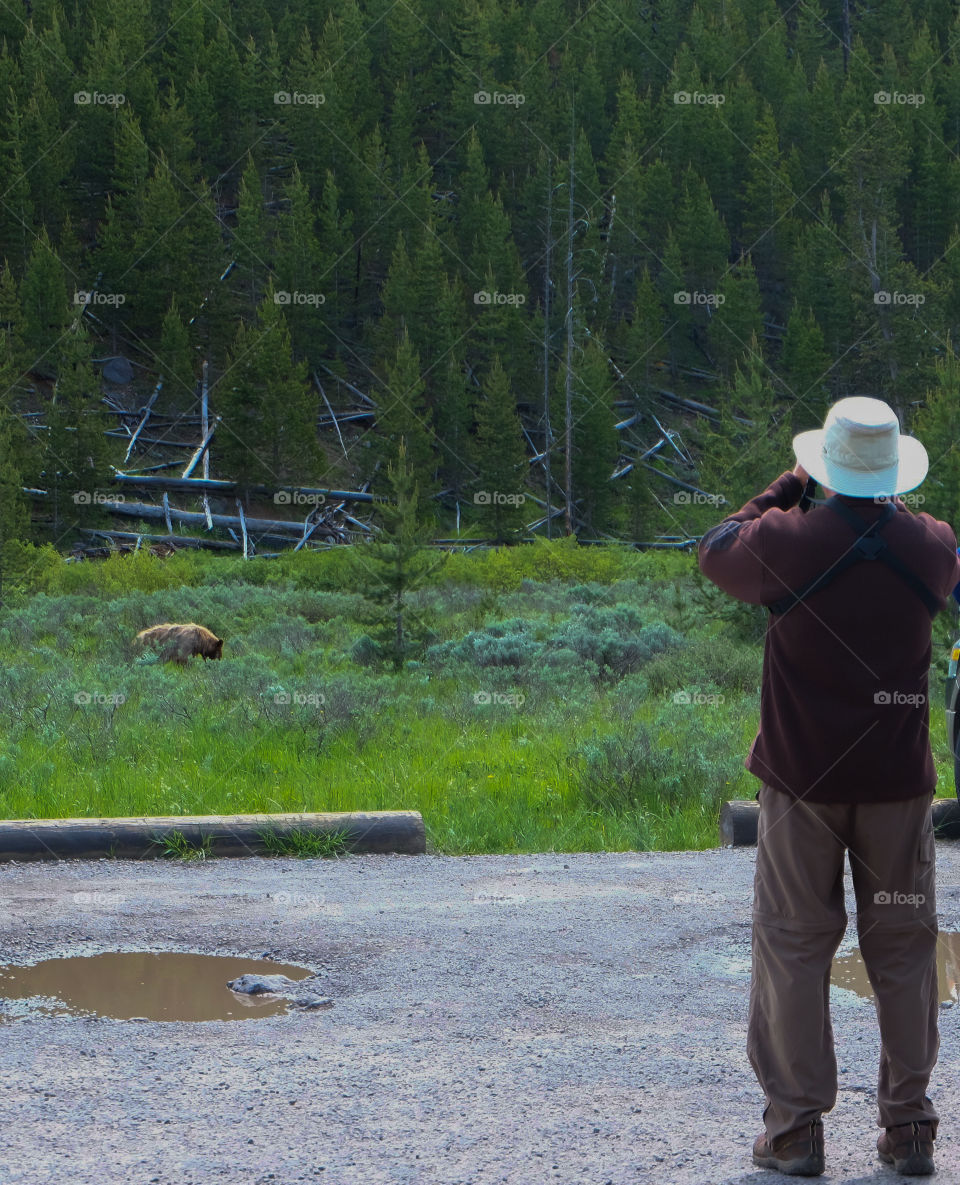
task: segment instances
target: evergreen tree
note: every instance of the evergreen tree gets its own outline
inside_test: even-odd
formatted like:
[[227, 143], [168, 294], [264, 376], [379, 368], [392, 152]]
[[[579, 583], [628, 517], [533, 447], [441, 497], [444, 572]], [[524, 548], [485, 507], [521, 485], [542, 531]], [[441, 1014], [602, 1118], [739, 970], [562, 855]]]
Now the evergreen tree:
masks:
[[412, 344], [408, 330], [404, 327], [393, 360], [385, 366], [386, 380], [378, 400], [377, 426], [381, 435], [380, 454], [384, 462], [397, 458], [401, 440], [405, 441], [405, 450], [411, 467], [425, 496], [433, 495], [437, 488], [434, 478], [436, 463], [433, 445], [433, 430], [425, 397], [425, 387], [419, 356]]
[[91, 364], [92, 344], [82, 322], [78, 322], [77, 327], [64, 338], [61, 348], [61, 360], [52, 398], [46, 417], [47, 431], [42, 435], [41, 484], [48, 492], [44, 504], [50, 518], [53, 544], [59, 546], [71, 537], [77, 526], [98, 524], [104, 517], [98, 500], [109, 495], [109, 446], [104, 433], [108, 426], [106, 415], [100, 408], [98, 383]]
[[[279, 218], [274, 253], [277, 289], [291, 293], [291, 300], [286, 313], [294, 348], [299, 355], [314, 363], [329, 352], [329, 337], [327, 320], [336, 299], [336, 292], [329, 293], [315, 228], [315, 210], [298, 168], [295, 166], [285, 191], [286, 209]], [[328, 295], [332, 295], [333, 301], [328, 302]]]
[[22, 419], [11, 411], [11, 392], [17, 376], [6, 331], [0, 327], [0, 607], [3, 603], [6, 566], [12, 544], [26, 540], [30, 532], [30, 518], [28, 502], [23, 492], [22, 470], [29, 451]]
[[196, 405], [197, 355], [191, 344], [189, 334], [181, 319], [175, 295], [162, 325], [160, 345], [157, 361], [164, 381], [164, 406], [184, 412], [192, 412]]
[[24, 340], [24, 318], [18, 295], [16, 282], [9, 266], [5, 263], [0, 269], [0, 331], [3, 335], [3, 352], [0, 363], [5, 369], [6, 384], [0, 391], [0, 400], [9, 399], [9, 392], [20, 380], [29, 361]]
[[916, 414], [909, 430], [925, 444], [930, 461], [929, 475], [923, 486], [925, 501], [923, 509], [938, 519], [954, 524], [960, 523], [960, 361], [948, 336], [944, 355], [936, 365], [934, 386], [926, 392], [922, 406]]
[[61, 341], [71, 317], [79, 313], [79, 306], [71, 307], [62, 266], [52, 248], [46, 229], [43, 228], [32, 250], [19, 291], [19, 299], [23, 314], [23, 341], [26, 352], [26, 369], [47, 377], [55, 376], [60, 353]]
[[250, 486], [261, 484], [273, 489], [286, 484], [307, 484], [316, 478], [321, 461], [316, 436], [318, 401], [308, 384], [306, 365], [293, 359], [289, 329], [271, 281], [257, 311], [256, 323], [239, 327], [225, 372], [215, 385], [215, 410], [221, 417], [214, 454], [222, 476], [237, 481], [240, 494], [249, 503]]
[[839, 395], [831, 383], [831, 360], [824, 346], [824, 336], [811, 310], [802, 310], [795, 304], [786, 327], [778, 370], [784, 386], [783, 394], [792, 402], [791, 418], [794, 434], [810, 426], [822, 424], [829, 404]]
[[[721, 405], [722, 414], [718, 430], [708, 435], [701, 464], [701, 483], [706, 492], [725, 496], [731, 512], [766, 487], [779, 472], [792, 467], [788, 418], [774, 400], [772, 389], [773, 377], [764, 360], [758, 339], [754, 334], [740, 361]], [[716, 508], [704, 505], [700, 517], [705, 521], [716, 518]]]
[[709, 321], [707, 336], [711, 353], [721, 373], [729, 374], [735, 362], [747, 347], [752, 334], [762, 339], [764, 329], [759, 286], [750, 258], [741, 257], [737, 265], [730, 268], [720, 281], [718, 292], [718, 303]]
[[269, 254], [263, 196], [259, 172], [252, 155], [248, 153], [246, 165], [241, 180], [237, 204], [237, 230], [235, 242], [237, 265], [237, 279], [251, 305], [257, 304], [269, 270]]
[[527, 462], [520, 421], [508, 377], [500, 362], [499, 356], [495, 356], [493, 364], [484, 384], [477, 405], [477, 429], [474, 456], [480, 492], [473, 497], [484, 508], [481, 519], [485, 530], [489, 529], [498, 544], [510, 541], [522, 525], [525, 516], [523, 488]]
[[365, 616], [368, 634], [397, 671], [420, 651], [429, 631], [421, 616], [414, 613], [409, 602], [415, 590], [425, 584], [442, 563], [442, 554], [431, 555], [427, 548], [433, 529], [430, 516], [421, 506], [418, 486], [402, 439], [398, 442], [396, 458], [388, 464], [386, 472], [388, 495], [375, 504], [381, 530], [375, 541], [351, 550], [350, 561], [355, 583], [370, 606]]

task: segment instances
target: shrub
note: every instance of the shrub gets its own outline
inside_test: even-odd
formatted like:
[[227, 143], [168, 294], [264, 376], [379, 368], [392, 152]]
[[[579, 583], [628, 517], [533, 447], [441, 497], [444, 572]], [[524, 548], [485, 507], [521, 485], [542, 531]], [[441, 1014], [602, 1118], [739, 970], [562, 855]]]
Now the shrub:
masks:
[[695, 685], [711, 684], [725, 691], [752, 692], [760, 686], [762, 666], [762, 650], [758, 647], [736, 643], [726, 636], [718, 635], [713, 637], [697, 639], [681, 650], [663, 654], [651, 661], [644, 671], [644, 677], [650, 694], [659, 695]]

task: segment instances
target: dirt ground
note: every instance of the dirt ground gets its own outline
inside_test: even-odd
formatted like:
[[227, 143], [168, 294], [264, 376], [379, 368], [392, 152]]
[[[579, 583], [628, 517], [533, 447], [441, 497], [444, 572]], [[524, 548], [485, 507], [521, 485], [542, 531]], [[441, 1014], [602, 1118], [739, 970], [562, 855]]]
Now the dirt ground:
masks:
[[[745, 1055], [754, 849], [680, 853], [466, 857], [363, 856], [338, 860], [218, 859], [202, 863], [99, 861], [0, 866], [0, 964], [111, 950], [175, 950], [274, 958], [318, 971], [334, 1008], [236, 1021], [183, 1023], [37, 1017], [0, 1023], [0, 1184], [11, 1185], [274, 1183], [474, 1185], [560, 1183], [698, 1185], [781, 1180], [750, 1163], [763, 1102]], [[825, 1119], [828, 1181], [861, 1184], [900, 1180], [875, 1159], [878, 1040], [873, 1003], [836, 988], [831, 994], [841, 1085], [837, 1106]], [[940, 1181], [960, 1181], [958, 1008], [941, 1009], [941, 1055], [930, 1090], [942, 1118], [937, 1150]], [[960, 848], [943, 841], [938, 844], [938, 904], [942, 929], [960, 929]], [[841, 952], [855, 944], [853, 899], [848, 876], [849, 931]]]

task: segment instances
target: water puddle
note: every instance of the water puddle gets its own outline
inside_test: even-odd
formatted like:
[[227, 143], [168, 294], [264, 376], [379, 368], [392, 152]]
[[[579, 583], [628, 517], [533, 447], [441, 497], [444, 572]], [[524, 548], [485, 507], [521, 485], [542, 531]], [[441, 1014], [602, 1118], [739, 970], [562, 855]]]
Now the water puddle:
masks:
[[314, 974], [306, 968], [267, 960], [173, 952], [108, 952], [95, 955], [49, 959], [30, 966], [0, 965], [0, 1022], [34, 1016], [88, 1016], [165, 1021], [237, 1020], [286, 1013], [288, 999], [274, 995], [244, 995], [228, 989], [227, 982], [249, 972], [284, 976], [299, 981]]
[[[960, 981], [960, 932], [948, 932], [940, 931], [937, 950], [938, 976], [941, 1003], [960, 1003], [958, 988]], [[831, 975], [831, 983], [839, 987], [853, 992], [862, 997], [873, 1000], [874, 996], [864, 962], [858, 948], [854, 948], [849, 954], [834, 959]]]

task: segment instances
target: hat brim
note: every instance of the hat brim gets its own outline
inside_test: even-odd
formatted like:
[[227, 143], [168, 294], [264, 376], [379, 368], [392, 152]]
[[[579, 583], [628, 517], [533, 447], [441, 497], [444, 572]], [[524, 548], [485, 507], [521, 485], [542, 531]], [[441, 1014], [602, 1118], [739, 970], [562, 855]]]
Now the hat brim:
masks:
[[838, 493], [856, 497], [892, 496], [912, 490], [922, 483], [928, 473], [929, 459], [924, 446], [916, 438], [900, 434], [899, 439], [899, 455], [897, 465], [888, 468], [866, 471], [856, 471], [830, 461], [823, 456], [824, 429], [816, 429], [801, 433], [794, 437], [793, 446], [796, 458], [811, 477], [821, 485]]

